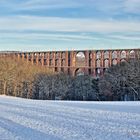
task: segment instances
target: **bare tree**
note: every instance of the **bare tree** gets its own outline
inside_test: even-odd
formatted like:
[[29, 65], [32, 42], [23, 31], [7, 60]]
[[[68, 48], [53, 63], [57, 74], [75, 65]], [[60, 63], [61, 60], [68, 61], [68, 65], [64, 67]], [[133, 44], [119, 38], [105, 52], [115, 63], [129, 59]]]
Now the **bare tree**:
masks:
[[123, 62], [115, 66], [113, 66], [110, 68], [108, 70], [105, 74], [105, 76], [101, 79], [99, 83], [100, 91], [100, 92], [102, 95], [107, 97], [108, 96], [116, 97], [117, 100], [138, 100], [140, 97], [140, 90], [139, 92], [140, 86], [140, 60], [132, 59], [128, 61], [130, 62]]

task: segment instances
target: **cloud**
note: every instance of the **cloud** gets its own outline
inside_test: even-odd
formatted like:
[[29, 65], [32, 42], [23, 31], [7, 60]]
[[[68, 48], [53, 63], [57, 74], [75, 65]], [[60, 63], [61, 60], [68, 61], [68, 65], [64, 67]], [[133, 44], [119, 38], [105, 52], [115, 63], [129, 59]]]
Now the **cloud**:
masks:
[[137, 15], [140, 11], [140, 0], [124, 0], [124, 11], [131, 13], [136, 13]]
[[129, 40], [134, 41], [139, 41], [140, 43], [140, 35], [138, 36], [133, 36], [119, 35], [110, 35], [107, 37], [114, 39], [124, 40], [128, 40], [131, 41]]
[[138, 21], [125, 21], [107, 20], [97, 20], [87, 19], [83, 19], [77, 18], [79, 19], [72, 18], [68, 18], [50, 17], [45, 17], [27, 16], [15, 16], [11, 17], [4, 17], [0, 18], [0, 29], [3, 30], [17, 30], [21, 31], [26, 30], [31, 30], [50, 31], [54, 31], [73, 32], [132, 32], [139, 32], [140, 30], [139, 26], [140, 24]]
[[0, 6], [2, 7], [6, 7], [13, 11], [21, 11], [26, 10], [30, 11], [34, 10], [38, 10], [41, 9], [39, 10], [54, 9], [58, 9], [71, 7], [71, 8], [75, 7], [79, 7], [79, 3], [77, 0], [77, 2], [73, 0], [69, 1], [65, 0], [26, 0], [20, 1], [14, 0], [10, 1], [12, 0], [7, 0], [3, 1], [0, 1]]
[[1, 40], [21, 40], [26, 41], [33, 40], [31, 41], [38, 40], [47, 40], [70, 41], [93, 41], [110, 40], [124, 40], [135, 41], [139, 41], [140, 43], [140, 34], [135, 35], [132, 33], [131, 32], [127, 34], [117, 33], [107, 33], [103, 34], [101, 33], [97, 35], [96, 34], [84, 33], [65, 33], [63, 32], [59, 33], [55, 32], [54, 34], [52, 31], [52, 33], [28, 32], [16, 32], [12, 31], [14, 32], [0, 32], [0, 36]]
[[98, 40], [99, 38], [87, 35], [83, 35], [79, 34], [80, 35], [69, 34], [51, 33], [19, 33], [11, 32], [13, 33], [8, 32], [6, 33], [0, 33], [0, 37], [2, 40], [6, 39], [8, 40], [12, 39], [23, 40], [27, 41], [25, 40], [49, 40], [47, 39], [52, 40], [70, 41], [74, 41], [89, 40]]
[[49, 45], [58, 48], [55, 46], [72, 46], [75, 48], [79, 46], [88, 47], [94, 46], [106, 48], [111, 46], [116, 47], [123, 46], [121, 47], [132, 46], [134, 43], [134, 46], [139, 46], [140, 42], [140, 19], [138, 15], [140, 15], [140, 0], [24, 0], [20, 1], [16, 0], [0, 0], [0, 41], [1, 45], [5, 44], [12, 44], [16, 46], [24, 46], [24, 44], [32, 47], [37, 44], [37, 47], [43, 48], [44, 47], [50, 43]]
[[25, 15], [41, 15], [41, 14], [49, 16], [64, 17], [85, 17], [83, 18], [89, 17], [93, 19], [99, 19], [101, 20], [106, 18], [110, 18], [115, 19], [116, 17], [119, 19], [125, 18], [126, 19], [135, 19], [140, 20], [138, 16], [140, 15], [140, 0], [24, 0], [20, 1], [14, 0], [7, 0], [3, 1], [0, 1], [0, 10], [1, 8], [0, 14], [1, 16], [1, 13], [6, 15], [20, 15], [18, 14]]

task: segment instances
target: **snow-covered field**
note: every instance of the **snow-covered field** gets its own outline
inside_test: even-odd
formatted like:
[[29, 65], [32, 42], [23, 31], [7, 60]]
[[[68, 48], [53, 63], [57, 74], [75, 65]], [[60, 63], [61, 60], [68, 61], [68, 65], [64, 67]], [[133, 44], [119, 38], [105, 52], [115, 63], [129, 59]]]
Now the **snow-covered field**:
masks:
[[24, 99], [12, 97], [0, 96], [0, 140], [140, 140], [140, 102], [80, 102], [58, 101], [40, 101]]

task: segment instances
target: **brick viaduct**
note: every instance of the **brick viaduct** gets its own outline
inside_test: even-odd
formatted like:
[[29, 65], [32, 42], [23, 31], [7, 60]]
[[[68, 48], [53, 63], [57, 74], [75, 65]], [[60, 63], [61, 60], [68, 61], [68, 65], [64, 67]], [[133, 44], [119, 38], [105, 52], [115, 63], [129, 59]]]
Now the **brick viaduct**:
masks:
[[12, 52], [8, 54], [9, 53], [1, 53], [1, 55], [11, 55], [18, 58], [19, 59], [29, 62], [30, 61], [34, 66], [34, 64], [44, 66], [50, 68], [55, 72], [63, 72], [67, 74], [73, 75], [85, 74], [89, 74], [95, 76], [95, 77], [102, 76], [105, 70], [110, 67], [110, 66], [115, 65], [123, 61], [126, 61], [131, 58], [140, 58], [140, 49], [122, 49], [120, 50], [84, 50], [76, 51], [78, 50], [72, 51], [58, 51], [38, 52]]

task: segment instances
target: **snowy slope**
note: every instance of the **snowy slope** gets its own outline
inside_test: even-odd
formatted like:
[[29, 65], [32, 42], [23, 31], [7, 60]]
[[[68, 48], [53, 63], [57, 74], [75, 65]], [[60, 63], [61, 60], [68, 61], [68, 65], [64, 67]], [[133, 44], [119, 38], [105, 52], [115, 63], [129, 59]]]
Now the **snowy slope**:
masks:
[[140, 140], [140, 102], [83, 102], [49, 101], [40, 101], [24, 99], [12, 97], [0, 96], [0, 140]]

